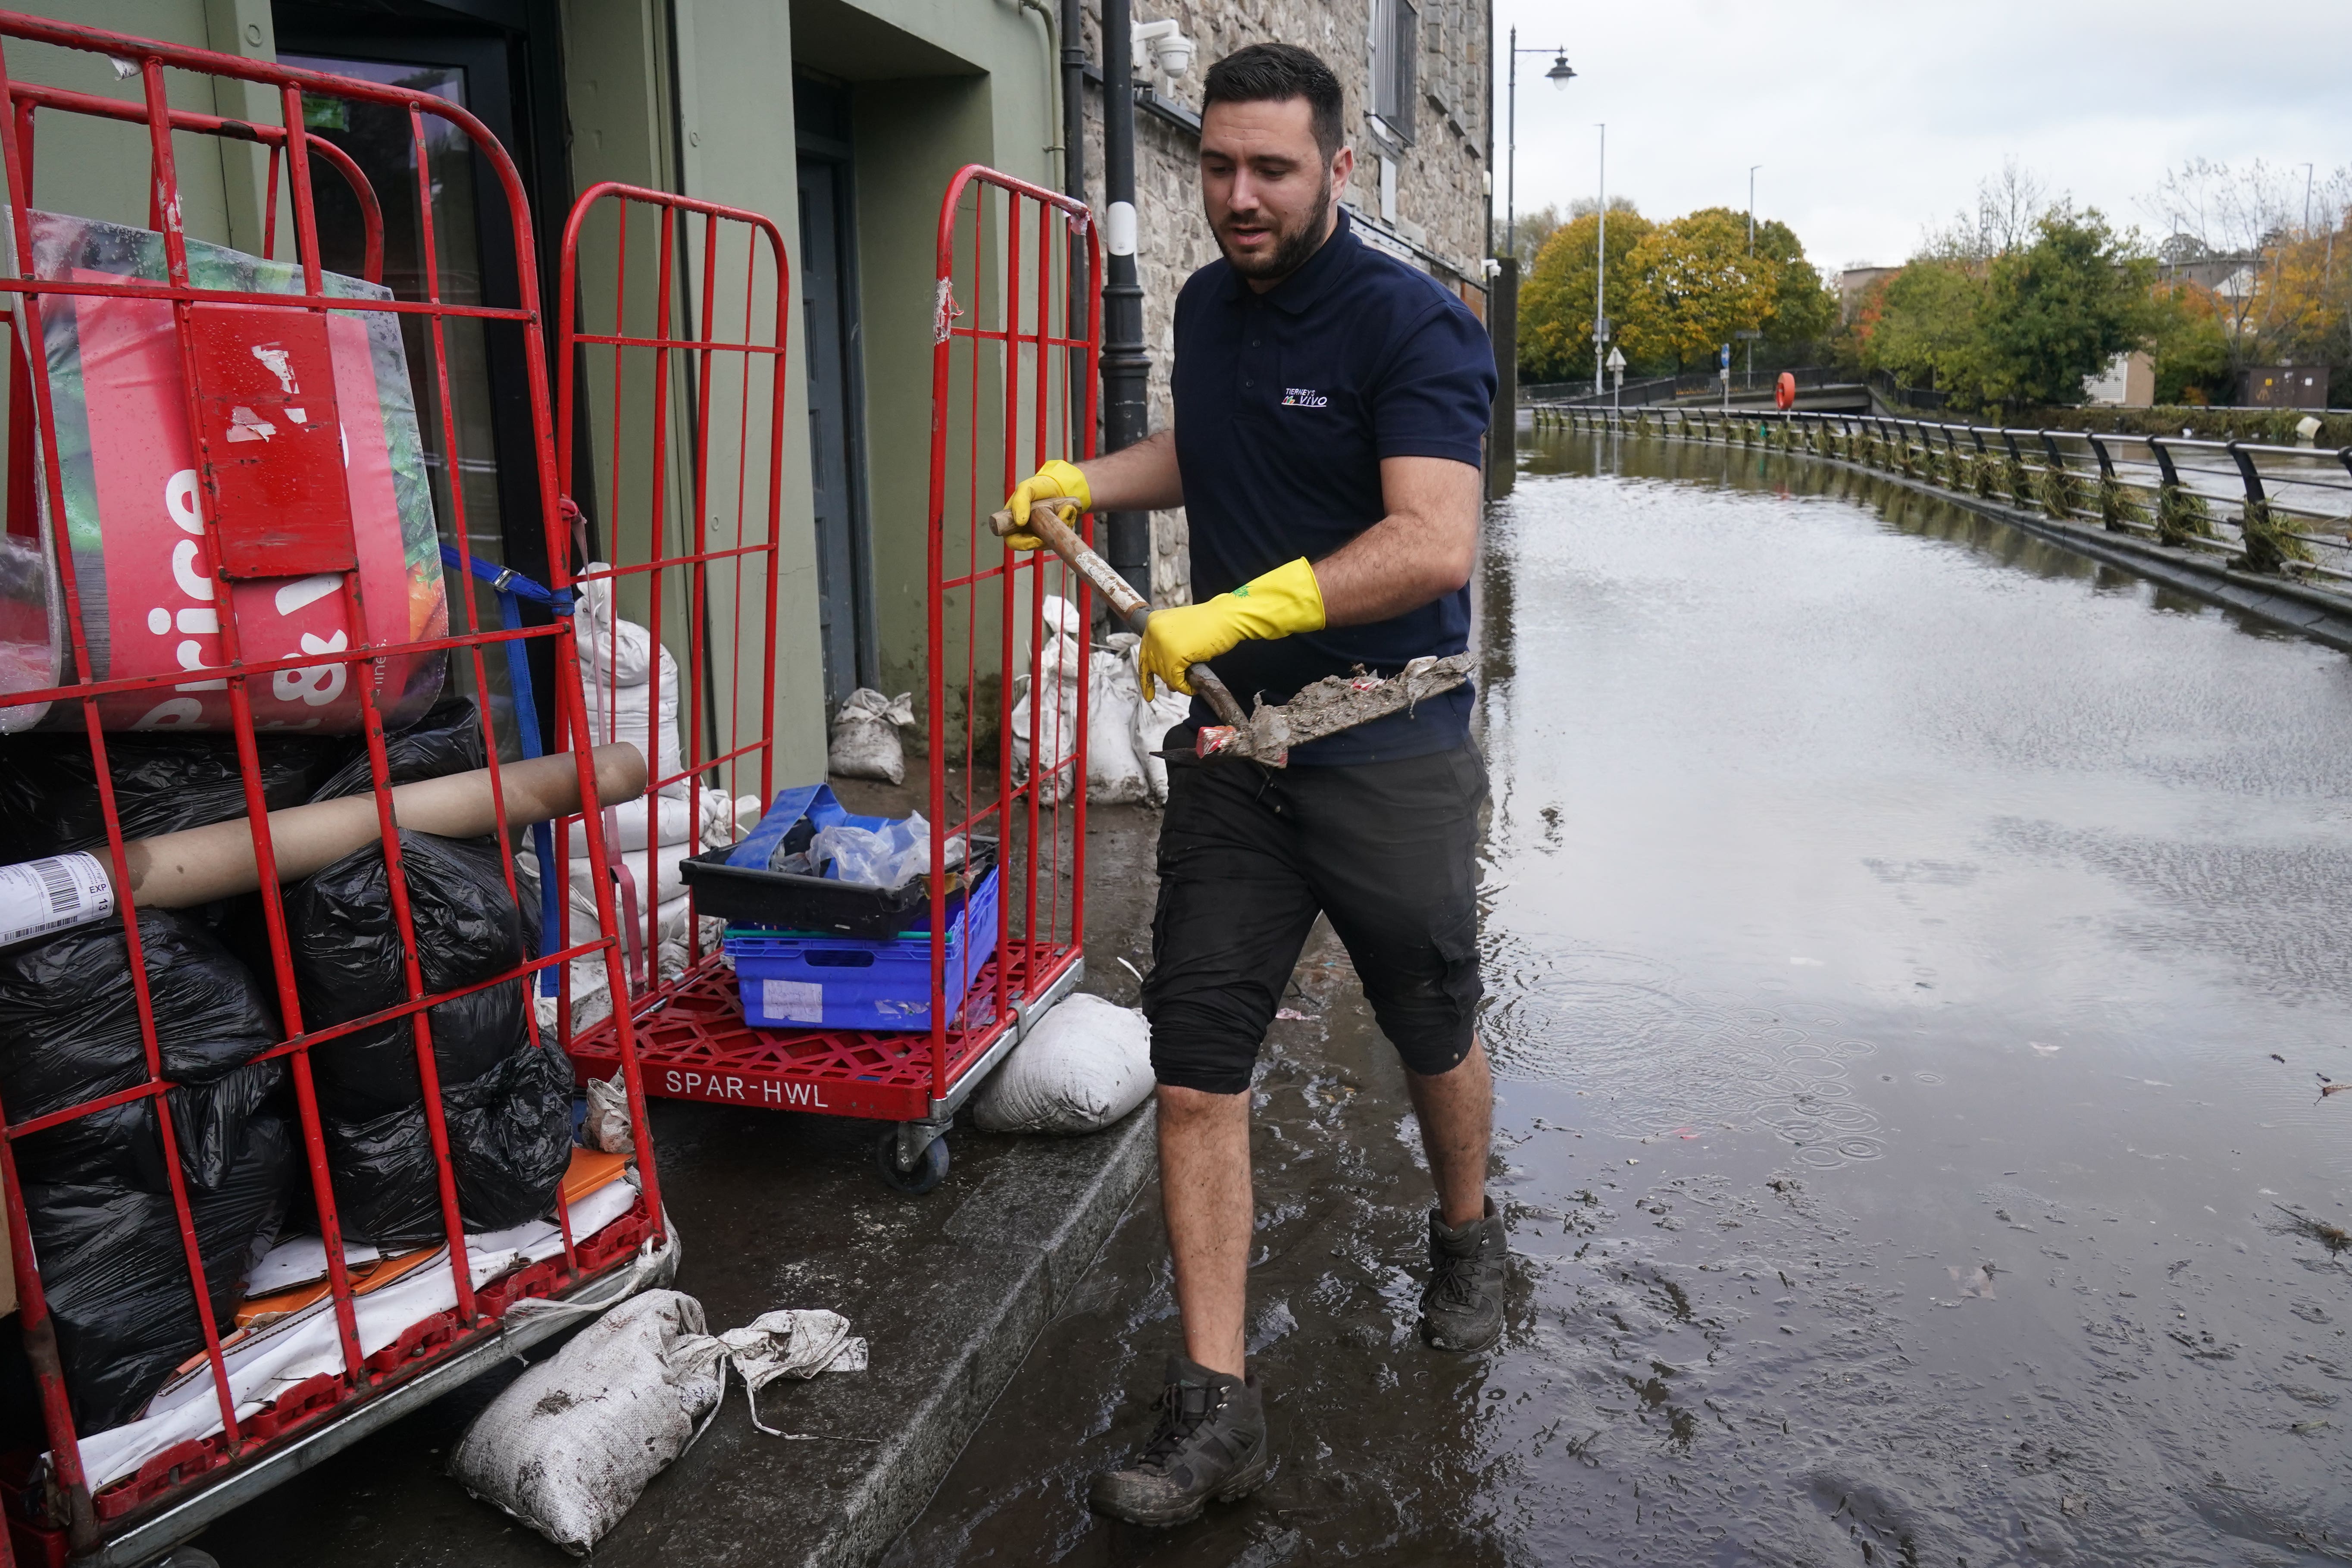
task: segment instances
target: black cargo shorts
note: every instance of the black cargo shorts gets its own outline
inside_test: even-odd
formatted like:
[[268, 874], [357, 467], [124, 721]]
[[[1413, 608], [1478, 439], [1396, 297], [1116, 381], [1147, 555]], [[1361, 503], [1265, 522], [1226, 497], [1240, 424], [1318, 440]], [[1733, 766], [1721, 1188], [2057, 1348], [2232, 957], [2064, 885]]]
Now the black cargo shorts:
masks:
[[[1257, 1052], [1318, 914], [1325, 914], [1349, 953], [1380, 1026], [1412, 1072], [1433, 1077], [1457, 1066], [1470, 1051], [1482, 988], [1477, 962], [1475, 850], [1488, 780], [1473, 744], [1439, 753], [1360, 764], [1272, 769], [1237, 759], [1171, 766], [1170, 796], [1159, 841], [1153, 966], [1141, 993], [1152, 1027], [1151, 1062], [1159, 1083], [1229, 1095], [1247, 1089]], [[1168, 737], [1172, 748], [1189, 737], [1181, 729]]]

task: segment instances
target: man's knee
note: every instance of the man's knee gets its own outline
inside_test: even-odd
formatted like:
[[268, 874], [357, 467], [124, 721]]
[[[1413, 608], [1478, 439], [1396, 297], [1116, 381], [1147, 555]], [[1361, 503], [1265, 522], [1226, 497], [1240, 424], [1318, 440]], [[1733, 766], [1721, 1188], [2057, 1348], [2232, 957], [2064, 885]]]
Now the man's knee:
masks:
[[1156, 1089], [1157, 1110], [1162, 1124], [1175, 1131], [1213, 1125], [1247, 1110], [1247, 1089], [1235, 1092], [1215, 1092], [1162, 1081]]

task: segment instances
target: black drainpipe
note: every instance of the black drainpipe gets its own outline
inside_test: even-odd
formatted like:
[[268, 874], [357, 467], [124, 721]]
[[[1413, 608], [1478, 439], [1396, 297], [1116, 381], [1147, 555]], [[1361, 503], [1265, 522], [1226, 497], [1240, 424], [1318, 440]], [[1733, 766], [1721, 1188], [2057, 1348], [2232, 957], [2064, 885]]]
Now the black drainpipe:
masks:
[[[1129, 0], [1101, 0], [1103, 43], [1107, 277], [1104, 290], [1104, 341], [1101, 366], [1104, 404], [1104, 447], [1115, 451], [1140, 441], [1148, 432], [1147, 386], [1150, 363], [1143, 340], [1142, 298], [1134, 250], [1134, 139], [1135, 119]], [[1150, 514], [1142, 510], [1108, 514], [1106, 553], [1111, 565], [1149, 598], [1152, 593]]]

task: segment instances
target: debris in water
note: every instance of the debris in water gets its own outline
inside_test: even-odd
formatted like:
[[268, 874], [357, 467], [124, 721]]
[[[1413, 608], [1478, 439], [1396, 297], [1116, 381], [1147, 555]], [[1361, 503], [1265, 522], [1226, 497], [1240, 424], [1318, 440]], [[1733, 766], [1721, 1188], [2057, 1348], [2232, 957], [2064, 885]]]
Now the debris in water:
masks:
[[1318, 1016], [1303, 1012], [1290, 1007], [1283, 1007], [1276, 1010], [1276, 1018], [1279, 1021], [1315, 1021]]
[[2029, 1042], [2032, 1050], [2039, 1054], [2045, 1055], [2057, 1054], [2063, 1047], [2053, 1045], [2047, 1045], [2038, 1042]]
[[2281, 1055], [2277, 1053], [2271, 1053], [2271, 1059], [2284, 1065], [2286, 1059]]
[[1948, 1266], [1947, 1273], [1958, 1286], [1959, 1296], [1989, 1300], [1996, 1299], [1991, 1281], [1996, 1269], [1990, 1264], [1979, 1264], [1965, 1271], [1958, 1266]]
[[2288, 1228], [2319, 1241], [2332, 1253], [2340, 1253], [2352, 1248], [2352, 1236], [2341, 1227], [2326, 1224], [2283, 1205], [2273, 1205], [2290, 1222]]
[[2325, 1418], [2320, 1418], [2297, 1422], [2291, 1425], [2290, 1431], [2299, 1435], [2306, 1435], [2323, 1430], [2332, 1426], [2332, 1422]]
[[2323, 1086], [2320, 1090], [2320, 1096], [2322, 1100], [2352, 1088], [2352, 1085], [2341, 1085], [2330, 1083]]
[[1118, 961], [1140, 984], [1144, 978], [1137, 967], [1122, 955], [1118, 957]]

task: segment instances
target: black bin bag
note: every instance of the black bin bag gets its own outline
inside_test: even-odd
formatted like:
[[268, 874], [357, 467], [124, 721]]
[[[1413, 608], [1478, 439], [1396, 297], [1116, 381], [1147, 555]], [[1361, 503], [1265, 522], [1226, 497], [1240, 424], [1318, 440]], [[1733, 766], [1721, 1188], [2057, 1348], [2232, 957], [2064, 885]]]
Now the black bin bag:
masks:
[[[284, 1059], [253, 1060], [281, 1037], [277, 1012], [261, 984], [190, 912], [144, 909], [138, 918], [163, 1077], [179, 1086], [166, 1093], [185, 1179], [197, 1192], [219, 1189], [244, 1143], [246, 1123], [288, 1080]], [[26, 1121], [149, 1081], [122, 923], [119, 918], [0, 950], [0, 1099], [13, 1122]], [[150, 1194], [168, 1194], [152, 1098], [77, 1117], [19, 1141], [16, 1152], [21, 1177], [28, 1184], [100, 1182]]]
[[[109, 770], [126, 842], [248, 816], [235, 738], [227, 735], [119, 733], [107, 736]], [[0, 865], [79, 850], [105, 853], [106, 829], [87, 737], [79, 732], [12, 735], [0, 742]], [[306, 736], [257, 736], [264, 802], [270, 810], [302, 804], [349, 750], [345, 740]]]
[[[315, 1029], [398, 1005], [408, 998], [404, 956], [381, 847], [372, 845], [345, 857], [299, 885], [287, 899], [287, 924], [306, 1026]], [[470, 986], [520, 963], [536, 932], [508, 890], [496, 839], [455, 840], [403, 829], [400, 834], [403, 868], [423, 982], [428, 994]], [[412, 1022], [404, 1016], [314, 1047], [310, 1055], [321, 1111], [349, 1123], [366, 1121], [422, 1102]], [[439, 1079], [445, 1088], [478, 1079], [528, 1040], [526, 983], [519, 978], [427, 1008]]]
[[[385, 742], [388, 780], [393, 786], [484, 768], [488, 763], [478, 710], [469, 698], [446, 695], [407, 729], [386, 732]], [[321, 801], [367, 794], [373, 790], [372, 764], [363, 741], [352, 744], [334, 772], [314, 786], [310, 799]]]
[[[24, 1188], [28, 1222], [77, 1428], [84, 1436], [131, 1421], [182, 1363], [203, 1352], [203, 1331], [171, 1197], [106, 1181], [45, 1184], [28, 1179]], [[214, 1191], [190, 1194], [190, 1206], [217, 1332], [233, 1331], [231, 1315], [255, 1263], [274, 1245], [301, 1161], [299, 1132], [283, 1118], [264, 1113], [245, 1123], [232, 1161]]]
[[[527, 1044], [473, 1081], [444, 1085], [443, 1102], [451, 1162], [464, 1226], [468, 1234], [496, 1231], [550, 1215], [572, 1151], [572, 1072], [559, 1049]], [[342, 1228], [390, 1253], [446, 1241], [431, 1134], [421, 1102], [362, 1122], [325, 1117], [323, 1130]]]

